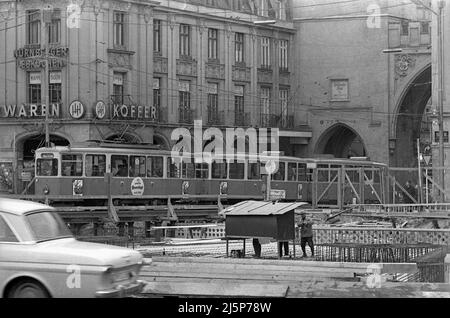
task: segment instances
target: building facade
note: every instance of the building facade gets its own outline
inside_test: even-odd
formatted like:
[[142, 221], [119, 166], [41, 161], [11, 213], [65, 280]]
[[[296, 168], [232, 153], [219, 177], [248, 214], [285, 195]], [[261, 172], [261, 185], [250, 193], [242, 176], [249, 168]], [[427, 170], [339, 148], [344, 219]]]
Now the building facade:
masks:
[[203, 0], [181, 1], [117, 1], [95, 0], [73, 1], [0, 1], [0, 73], [0, 112], [2, 191], [21, 192], [32, 177], [34, 150], [44, 145], [46, 128], [54, 145], [74, 145], [89, 140], [121, 140], [161, 145], [161, 149], [170, 149], [177, 140], [171, 140], [172, 131], [178, 127], [194, 128], [194, 120], [201, 120], [204, 128], [217, 127], [222, 130], [228, 127], [271, 127], [280, 129], [280, 150], [290, 155], [302, 156], [307, 154], [307, 145], [312, 134], [303, 113], [296, 111], [294, 101], [297, 88], [294, 84], [295, 74], [294, 44], [295, 32], [290, 9], [292, 5], [288, 0], [247, 0], [225, 1]]
[[331, 155], [337, 157], [365, 156], [377, 161], [387, 163], [393, 167], [413, 167], [417, 165], [416, 139], [422, 136], [421, 142], [426, 143], [430, 136], [429, 125], [421, 123], [428, 118], [431, 93], [431, 13], [419, 5], [408, 1], [381, 1], [345, 1], [302, 1], [302, 5], [293, 8], [294, 25], [297, 31], [295, 43], [297, 55], [296, 70], [300, 93], [296, 101], [297, 107], [306, 111], [308, 115], [308, 125], [312, 127], [313, 137], [308, 146], [310, 155]]

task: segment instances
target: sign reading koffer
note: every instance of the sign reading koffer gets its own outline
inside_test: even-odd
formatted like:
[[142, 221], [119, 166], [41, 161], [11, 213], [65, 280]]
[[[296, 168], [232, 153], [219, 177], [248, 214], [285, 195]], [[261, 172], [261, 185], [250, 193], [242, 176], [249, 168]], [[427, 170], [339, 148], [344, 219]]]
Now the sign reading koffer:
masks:
[[112, 119], [134, 119], [153, 120], [157, 120], [157, 108], [153, 106], [149, 106], [127, 105], [116, 105], [118, 104], [112, 106]]

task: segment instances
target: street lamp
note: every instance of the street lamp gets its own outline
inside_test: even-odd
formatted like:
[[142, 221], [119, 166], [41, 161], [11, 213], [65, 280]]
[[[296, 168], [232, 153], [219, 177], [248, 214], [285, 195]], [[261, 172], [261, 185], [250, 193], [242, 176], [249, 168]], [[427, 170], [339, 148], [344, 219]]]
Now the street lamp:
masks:
[[443, 105], [443, 32], [442, 25], [443, 13], [443, 9], [445, 6], [445, 1], [440, 0], [438, 3], [438, 13], [430, 7], [425, 4], [420, 0], [410, 0], [414, 3], [423, 7], [427, 10], [434, 14], [437, 18], [438, 54], [438, 65], [437, 69], [438, 75], [438, 104], [439, 114], [438, 118], [439, 126], [439, 155], [440, 177], [442, 189], [440, 196], [441, 202], [445, 202], [445, 197], [444, 164], [445, 166], [444, 157], [445, 159], [444, 152], [443, 127], [444, 123], [443, 114], [444, 110]]

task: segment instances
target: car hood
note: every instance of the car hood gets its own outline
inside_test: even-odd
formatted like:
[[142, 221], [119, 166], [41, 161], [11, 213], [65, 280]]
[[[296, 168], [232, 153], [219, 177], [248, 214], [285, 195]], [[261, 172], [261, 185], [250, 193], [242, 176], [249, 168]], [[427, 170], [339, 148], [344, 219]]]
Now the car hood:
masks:
[[35, 246], [35, 254], [32, 261], [40, 260], [46, 262], [69, 264], [88, 265], [97, 265], [119, 267], [127, 266], [142, 262], [143, 256], [138, 252], [127, 248], [103, 244], [79, 241], [73, 238], [67, 238], [37, 243]]

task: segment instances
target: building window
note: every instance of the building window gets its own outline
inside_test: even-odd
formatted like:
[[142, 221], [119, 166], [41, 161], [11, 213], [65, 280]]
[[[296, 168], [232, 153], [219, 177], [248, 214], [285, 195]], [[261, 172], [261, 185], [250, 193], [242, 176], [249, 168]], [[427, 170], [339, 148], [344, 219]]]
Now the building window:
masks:
[[284, 71], [288, 70], [288, 41], [286, 40], [280, 40], [280, 45], [279, 47], [280, 51], [279, 62], [279, 66], [280, 70], [284, 70]]
[[189, 25], [181, 24], [180, 27], [180, 36], [179, 34], [180, 40], [179, 39], [180, 50], [179, 48], [180, 57], [186, 56], [190, 56], [191, 53], [190, 48], [190, 27]]
[[281, 109], [281, 114], [282, 118], [286, 118], [288, 115], [288, 106], [289, 90], [287, 89], [280, 89], [279, 92], [280, 103]]
[[113, 77], [113, 97], [112, 99], [114, 104], [124, 105], [124, 80], [125, 74], [123, 73], [118, 72], [114, 72]]
[[160, 85], [161, 79], [159, 78], [153, 78], [153, 106], [158, 110], [160, 109], [161, 103], [161, 90]]
[[156, 20], [156, 18], [153, 22], [153, 51], [156, 52], [161, 53], [161, 20]]
[[50, 72], [49, 77], [49, 98], [50, 104], [57, 104], [61, 103], [62, 97], [62, 86], [61, 71], [56, 71], [58, 72]]
[[192, 119], [191, 117], [190, 106], [190, 82], [188, 81], [179, 81], [178, 83], [179, 89], [178, 87], [179, 93], [179, 121], [185, 123], [190, 123]]
[[28, 75], [28, 102], [29, 104], [40, 105], [41, 103], [41, 73], [39, 72], [30, 72]]
[[216, 123], [219, 121], [218, 114], [218, 84], [216, 83], [208, 83], [207, 101], [208, 115], [208, 119], [209, 123]]
[[235, 125], [238, 126], [243, 126], [247, 123], [245, 123], [244, 104], [244, 86], [242, 85], [236, 85], [234, 88], [234, 94], [235, 114]]
[[278, 0], [278, 12], [279, 12], [278, 16], [280, 20], [286, 20], [286, 4], [284, 0], [280, 0], [279, 2]]
[[218, 49], [218, 30], [216, 29], [208, 29], [208, 58], [211, 59], [217, 59], [218, 53], [217, 55]]
[[53, 11], [52, 16], [51, 22], [48, 27], [48, 43], [51, 44], [56, 44], [60, 43], [61, 39], [60, 40], [61, 34], [61, 11], [58, 9]]
[[332, 100], [336, 101], [349, 100], [349, 83], [348, 79], [333, 79], [335, 80], [331, 80], [331, 100]]
[[[444, 143], [448, 143], [449, 141], [449, 131], [443, 131], [443, 141]], [[439, 131], [435, 131], [434, 134], [435, 143], [439, 143]]]
[[404, 21], [401, 22], [401, 36], [408, 36], [409, 34], [409, 21], [404, 20]]
[[235, 61], [236, 63], [240, 63], [244, 62], [244, 34], [242, 33], [235, 33]]
[[261, 40], [261, 67], [266, 68], [270, 68], [271, 63], [270, 62], [270, 38], [266, 37], [262, 37]]
[[40, 42], [41, 26], [41, 20], [40, 11], [38, 10], [33, 10], [31, 11], [27, 11], [27, 44], [39, 44]]
[[428, 31], [430, 31], [429, 22], [421, 22], [421, 34], [423, 35], [427, 35], [431, 32]]
[[113, 21], [114, 39], [114, 46], [119, 47], [124, 47], [125, 45], [125, 13], [116, 11], [112, 14], [114, 15]]
[[268, 12], [269, 12], [268, 8], [268, 4], [267, 0], [260, 0], [259, 3], [260, 1], [259, 15], [262, 16], [268, 17]]
[[261, 104], [261, 113], [266, 115], [270, 114], [270, 93], [271, 89], [267, 87], [262, 87], [261, 90], [260, 100]]

